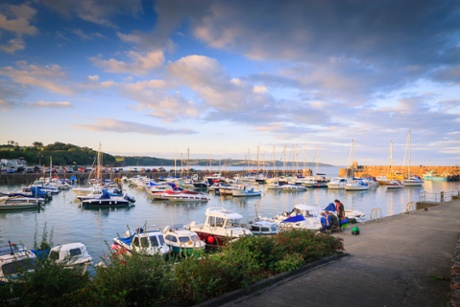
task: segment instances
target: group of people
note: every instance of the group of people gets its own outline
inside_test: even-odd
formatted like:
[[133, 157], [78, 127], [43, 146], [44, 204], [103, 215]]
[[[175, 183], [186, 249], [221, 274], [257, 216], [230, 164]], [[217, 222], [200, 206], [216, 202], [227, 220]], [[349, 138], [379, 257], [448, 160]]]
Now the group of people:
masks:
[[342, 202], [336, 199], [334, 202], [336, 211], [336, 215], [333, 214], [329, 211], [325, 211], [321, 212], [321, 221], [322, 227], [320, 231], [325, 233], [329, 233], [331, 232], [333, 228], [339, 228], [340, 230], [340, 221], [346, 218], [344, 206]]

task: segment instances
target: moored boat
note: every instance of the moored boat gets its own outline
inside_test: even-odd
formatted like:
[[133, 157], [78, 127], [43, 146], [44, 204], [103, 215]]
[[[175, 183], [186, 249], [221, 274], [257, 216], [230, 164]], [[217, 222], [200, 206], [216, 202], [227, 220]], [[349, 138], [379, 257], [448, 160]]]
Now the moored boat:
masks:
[[260, 190], [256, 190], [253, 188], [247, 188], [246, 185], [241, 184], [239, 185], [235, 185], [233, 189], [232, 190], [232, 195], [235, 197], [246, 197], [257, 196], [261, 196], [262, 192]]
[[163, 231], [163, 236], [164, 234], [166, 244], [170, 247], [171, 251], [181, 256], [199, 256], [204, 250], [206, 246], [206, 243], [200, 239], [197, 233], [183, 227], [176, 228], [170, 226], [166, 226]]
[[157, 228], [153, 228], [145, 230], [143, 228], [139, 228], [134, 232], [126, 231], [124, 237], [117, 237], [113, 239], [112, 251], [113, 250], [121, 254], [127, 253], [130, 254], [134, 252], [142, 253], [148, 255], [153, 255], [157, 254], [164, 255], [170, 251], [169, 247], [166, 243], [163, 233]]
[[242, 227], [241, 222], [242, 216], [236, 212], [219, 207], [212, 207], [206, 209], [206, 219], [203, 224], [197, 223], [194, 221], [189, 224], [184, 226], [186, 228], [196, 232], [201, 240], [205, 241], [208, 247], [213, 248], [224, 246], [229, 242], [238, 238], [251, 235], [253, 234], [249, 230]]
[[0, 246], [0, 285], [6, 283], [16, 280], [23, 272], [31, 271], [35, 268], [35, 264], [36, 256], [22, 244], [15, 244], [8, 241], [8, 245], [4, 246]]

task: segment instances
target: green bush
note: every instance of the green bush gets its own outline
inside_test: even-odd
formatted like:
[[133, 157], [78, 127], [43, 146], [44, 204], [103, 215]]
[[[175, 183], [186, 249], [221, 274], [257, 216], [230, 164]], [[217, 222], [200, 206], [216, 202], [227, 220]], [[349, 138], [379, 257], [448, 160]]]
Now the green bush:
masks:
[[167, 303], [172, 304], [169, 297], [171, 291], [170, 287], [172, 276], [171, 264], [167, 262], [161, 255], [150, 256], [139, 253], [134, 253], [130, 256], [120, 256], [112, 257], [110, 263], [105, 266], [97, 266], [95, 275], [91, 282], [85, 287], [81, 289], [77, 296], [76, 301], [73, 305], [79, 305], [86, 306], [90, 305], [111, 306], [161, 306]]
[[[208, 253], [197, 259], [192, 257], [183, 259], [176, 263], [167, 260], [160, 255], [150, 256], [134, 253], [130, 256], [122, 255], [112, 256], [105, 266], [95, 266], [95, 276], [91, 278], [86, 274], [82, 276], [80, 271], [72, 270], [48, 261], [39, 261], [35, 271], [25, 274], [23, 282], [0, 287], [0, 301], [3, 305], [24, 306], [90, 306], [94, 305], [105, 306], [190, 306], [234, 290], [247, 287], [256, 282], [282, 272], [292, 271], [306, 264], [343, 251], [343, 243], [342, 239], [327, 235], [304, 230], [293, 230], [273, 236], [251, 236], [242, 238], [214, 253]], [[46, 239], [36, 245], [44, 246], [50, 245]], [[48, 236], [45, 229], [44, 237]]]

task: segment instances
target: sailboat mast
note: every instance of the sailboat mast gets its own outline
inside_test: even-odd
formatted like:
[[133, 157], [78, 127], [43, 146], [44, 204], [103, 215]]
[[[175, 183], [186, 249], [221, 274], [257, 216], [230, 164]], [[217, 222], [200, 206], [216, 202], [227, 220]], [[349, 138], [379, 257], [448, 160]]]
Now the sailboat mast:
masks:
[[409, 129], [408, 138], [408, 151], [409, 149], [408, 154], [408, 178], [412, 177], [411, 176], [411, 169], [410, 171], [411, 163], [411, 132]]

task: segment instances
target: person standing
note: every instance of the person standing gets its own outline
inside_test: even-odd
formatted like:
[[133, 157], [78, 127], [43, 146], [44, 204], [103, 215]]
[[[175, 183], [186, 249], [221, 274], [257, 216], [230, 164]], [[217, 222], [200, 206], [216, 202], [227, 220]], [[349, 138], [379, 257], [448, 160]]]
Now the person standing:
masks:
[[335, 204], [337, 215], [337, 216], [339, 220], [343, 220], [345, 217], [345, 211], [344, 206], [342, 202], [336, 199], [334, 202]]

